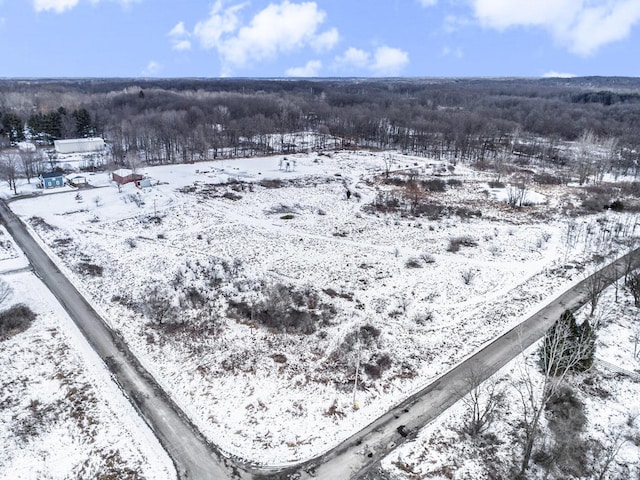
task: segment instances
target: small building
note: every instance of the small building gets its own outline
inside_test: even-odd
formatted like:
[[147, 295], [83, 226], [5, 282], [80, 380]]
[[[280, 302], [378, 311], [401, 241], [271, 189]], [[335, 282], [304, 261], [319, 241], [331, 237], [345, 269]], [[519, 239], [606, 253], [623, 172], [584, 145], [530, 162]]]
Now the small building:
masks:
[[143, 178], [135, 181], [135, 186], [138, 188], [147, 188], [151, 187], [151, 179], [149, 178]]
[[75, 175], [77, 176], [73, 176], [67, 177], [67, 183], [75, 187], [83, 187], [87, 185], [87, 181], [86, 177], [79, 175]]
[[61, 171], [54, 171], [41, 174], [39, 177], [40, 184], [42, 188], [47, 189], [60, 187], [64, 186], [64, 173]]
[[62, 154], [79, 153], [86, 153], [103, 152], [105, 149], [105, 143], [103, 139], [95, 137], [96, 138], [83, 138], [75, 139], [55, 140], [54, 143], [56, 153]]
[[126, 169], [120, 169], [112, 172], [112, 180], [121, 185], [123, 185], [131, 182], [135, 182], [143, 179], [142, 175], [134, 173], [132, 170]]

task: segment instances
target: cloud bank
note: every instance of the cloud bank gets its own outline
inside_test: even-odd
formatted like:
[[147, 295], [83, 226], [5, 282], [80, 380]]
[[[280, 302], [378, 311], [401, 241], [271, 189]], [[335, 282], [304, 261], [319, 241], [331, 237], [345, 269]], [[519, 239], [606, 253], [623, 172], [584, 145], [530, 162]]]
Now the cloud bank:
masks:
[[605, 45], [622, 40], [629, 36], [632, 27], [640, 21], [640, 1], [634, 0], [470, 0], [476, 18], [486, 27], [501, 30], [513, 27], [533, 27], [545, 29], [552, 34], [556, 41], [578, 55], [589, 56]]

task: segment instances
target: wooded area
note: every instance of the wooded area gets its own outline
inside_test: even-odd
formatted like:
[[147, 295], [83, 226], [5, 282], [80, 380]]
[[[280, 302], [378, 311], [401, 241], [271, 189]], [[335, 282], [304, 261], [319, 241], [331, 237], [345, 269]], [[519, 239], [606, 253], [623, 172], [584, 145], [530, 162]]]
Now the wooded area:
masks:
[[624, 172], [636, 167], [640, 125], [640, 79], [592, 77], [565, 79], [339, 79], [305, 80], [228, 79], [188, 79], [142, 80], [138, 79], [0, 80], [0, 132], [4, 148], [27, 137], [41, 146], [51, 145], [54, 139], [101, 135], [110, 145], [114, 163], [124, 166], [140, 161], [156, 164], [208, 160], [216, 158], [291, 153], [301, 147], [292, 135], [315, 131], [312, 149], [349, 148], [395, 149], [405, 153], [472, 162], [493, 161], [501, 151], [521, 157], [563, 164], [569, 160], [557, 144], [587, 138], [593, 144], [612, 144], [611, 158]]

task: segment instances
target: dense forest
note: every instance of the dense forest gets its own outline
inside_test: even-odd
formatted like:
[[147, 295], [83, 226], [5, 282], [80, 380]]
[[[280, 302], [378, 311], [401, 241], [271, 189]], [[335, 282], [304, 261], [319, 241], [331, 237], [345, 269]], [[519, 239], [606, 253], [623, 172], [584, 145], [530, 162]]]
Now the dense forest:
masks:
[[3, 148], [27, 139], [44, 148], [56, 139], [101, 136], [108, 142], [113, 162], [120, 165], [141, 161], [151, 164], [198, 161], [226, 157], [288, 153], [300, 148], [291, 135], [315, 131], [313, 149], [344, 148], [396, 149], [406, 153], [475, 162], [491, 159], [506, 149], [524, 159], [533, 158], [562, 163], [568, 161], [558, 144], [588, 137], [593, 143], [615, 145], [612, 157], [626, 169], [635, 167], [640, 141], [640, 79], [592, 77], [567, 79], [330, 79], [308, 80], [230, 79], [177, 79], [155, 80], [129, 79], [0, 80], [0, 136]]

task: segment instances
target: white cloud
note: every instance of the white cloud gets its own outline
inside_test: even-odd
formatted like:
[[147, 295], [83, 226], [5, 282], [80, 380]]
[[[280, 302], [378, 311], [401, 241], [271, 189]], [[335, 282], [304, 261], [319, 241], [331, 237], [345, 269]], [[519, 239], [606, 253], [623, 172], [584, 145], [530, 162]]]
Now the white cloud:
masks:
[[295, 3], [285, 0], [278, 4], [272, 3], [254, 15], [247, 23], [242, 20], [241, 13], [247, 4], [239, 4], [224, 8], [222, 0], [217, 0], [211, 10], [208, 18], [196, 24], [193, 33], [203, 48], [217, 50], [222, 60], [224, 73], [230, 74], [233, 68], [244, 66], [251, 62], [257, 62], [274, 59], [279, 55], [310, 47], [319, 52], [331, 50], [340, 39], [337, 28], [331, 28], [323, 32], [319, 32], [320, 26], [324, 23], [326, 15], [314, 1]]
[[161, 70], [162, 69], [162, 65], [156, 61], [155, 60], [151, 60], [142, 72], [143, 75], [154, 75], [158, 74]]
[[572, 78], [576, 76], [576, 75], [569, 73], [563, 73], [555, 71], [551, 71], [546, 73], [543, 75], [543, 78]]
[[[33, 0], [33, 5], [36, 12], [52, 11], [56, 13], [62, 13], [75, 7], [79, 4], [79, 0]], [[123, 5], [123, 7], [127, 7], [131, 4], [141, 0], [110, 0], [115, 1]], [[90, 0], [90, 3], [97, 4], [102, 0]]]
[[286, 75], [292, 77], [317, 77], [322, 66], [321, 61], [317, 60], [312, 60], [307, 62], [305, 66], [301, 67], [293, 67], [286, 70]]
[[185, 28], [184, 22], [178, 22], [168, 34], [171, 39], [172, 45], [172, 50], [182, 51], [191, 49], [191, 42], [188, 38], [190, 37], [190, 33]]
[[640, 1], [634, 0], [470, 0], [477, 18], [485, 26], [501, 30], [514, 26], [537, 27], [548, 30], [560, 44], [568, 48], [571, 52], [586, 56], [592, 54], [604, 45], [626, 38], [634, 25], [640, 21]]
[[245, 4], [236, 5], [223, 10], [222, 1], [218, 0], [212, 8], [208, 20], [196, 23], [193, 34], [200, 40], [202, 47], [208, 49], [220, 47], [223, 35], [235, 32], [239, 25], [240, 21], [238, 15], [239, 11], [244, 8]]
[[169, 36], [174, 37], [181, 37], [189, 34], [185, 27], [184, 22], [180, 21], [179, 23], [174, 26], [172, 30], [168, 33]]
[[79, 0], [34, 0], [34, 8], [36, 12], [47, 11], [53, 11], [57, 13], [61, 13], [65, 11], [73, 8], [77, 5]]
[[391, 76], [398, 75], [401, 71], [409, 62], [409, 58], [408, 53], [400, 49], [387, 46], [380, 46], [372, 53], [352, 47], [348, 48], [343, 54], [335, 58], [335, 66], [340, 69], [348, 71], [361, 70], [365, 69], [371, 71], [374, 75], [383, 76]]
[[340, 38], [337, 28], [333, 28], [316, 36], [312, 41], [312, 45], [315, 50], [320, 52], [332, 50], [338, 42]]
[[370, 55], [368, 52], [353, 47], [349, 47], [342, 56], [336, 57], [336, 62], [343, 67], [347, 67], [366, 68], [370, 61]]
[[172, 43], [172, 49], [178, 51], [183, 51], [190, 50], [192, 45], [190, 41], [186, 39], [182, 39], [184, 40], [177, 40]]
[[429, 7], [434, 6], [436, 5], [438, 0], [418, 0], [421, 5], [425, 7]]
[[374, 61], [371, 67], [375, 74], [385, 76], [393, 76], [398, 75], [401, 71], [409, 62], [408, 53], [399, 49], [386, 46], [378, 47], [373, 55]]

